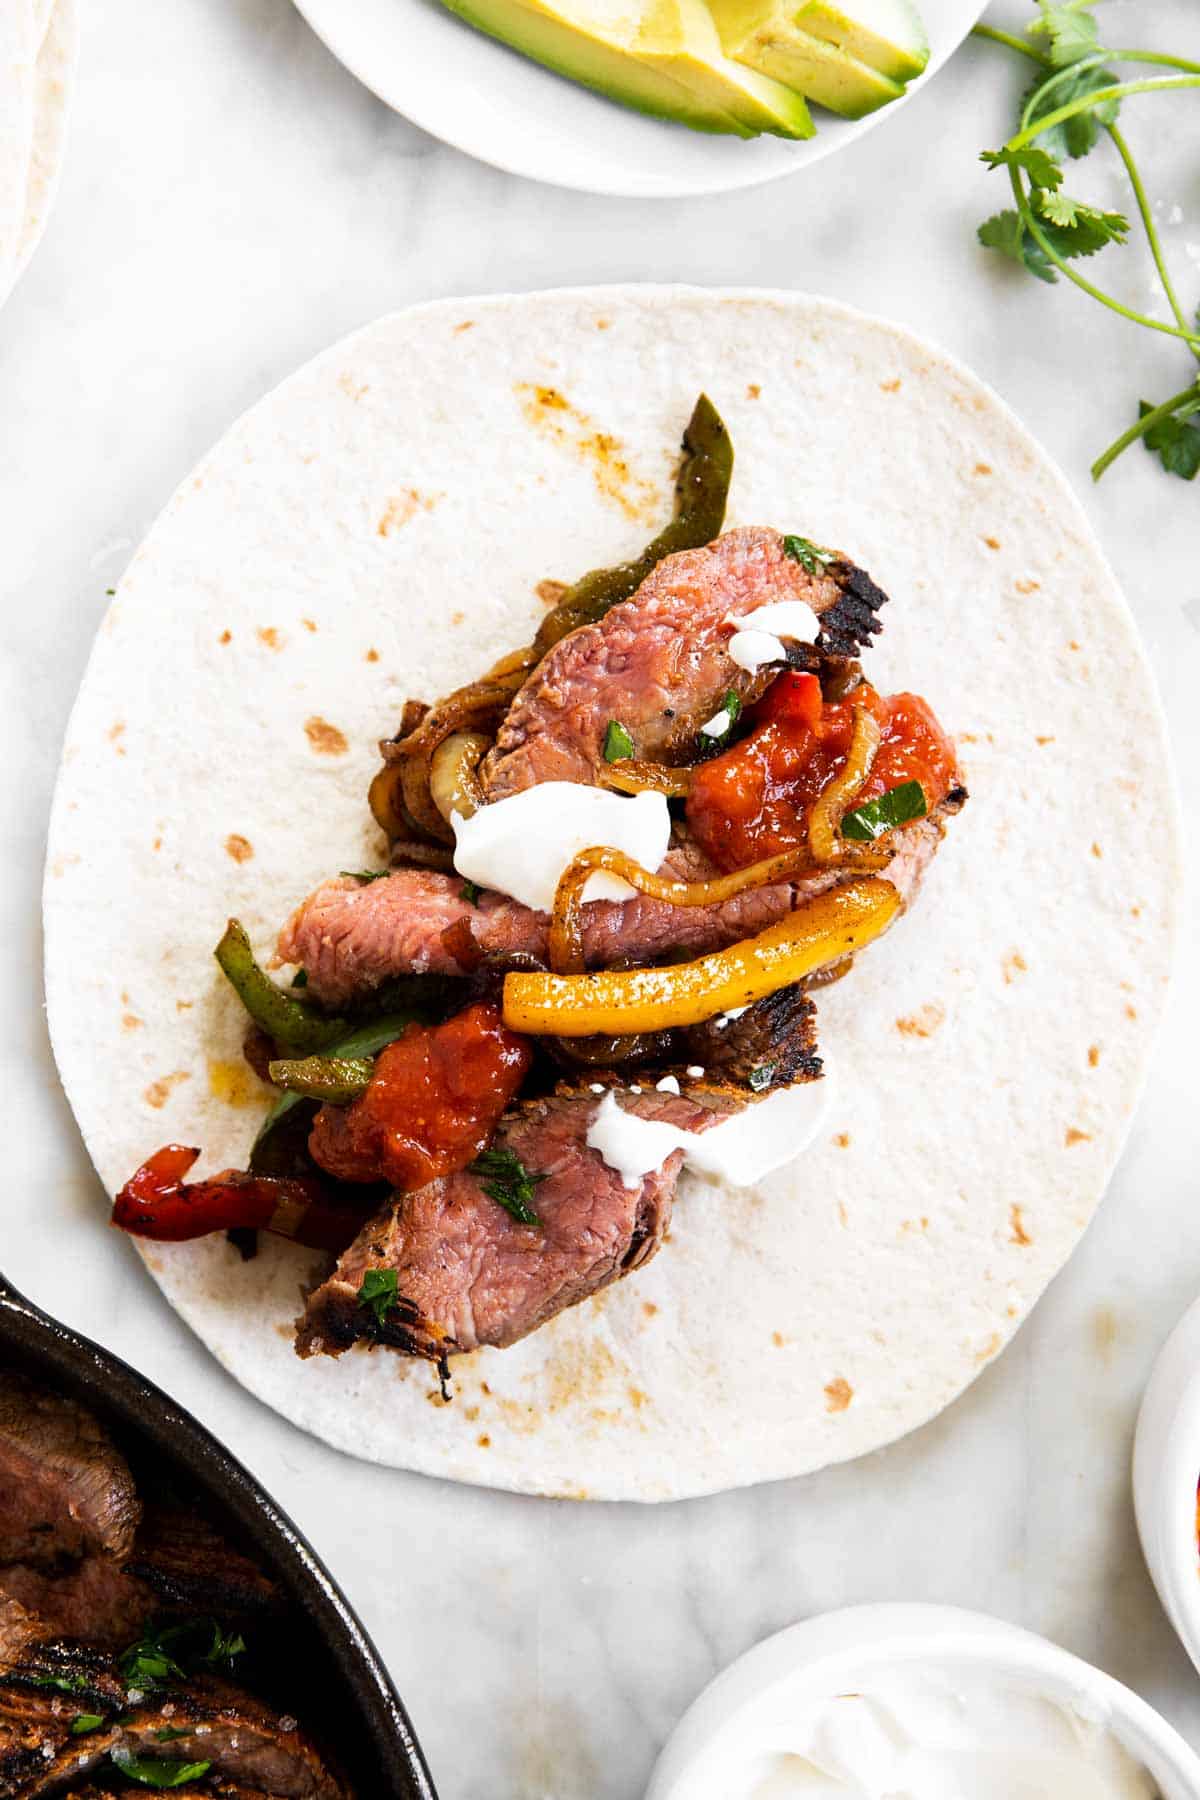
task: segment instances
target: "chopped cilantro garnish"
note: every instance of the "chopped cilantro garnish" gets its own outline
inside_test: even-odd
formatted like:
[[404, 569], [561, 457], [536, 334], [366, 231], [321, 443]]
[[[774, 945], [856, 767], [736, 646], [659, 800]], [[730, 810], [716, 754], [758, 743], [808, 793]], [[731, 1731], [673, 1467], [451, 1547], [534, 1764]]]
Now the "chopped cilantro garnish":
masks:
[[83, 1675], [73, 1673], [62, 1675], [47, 1674], [30, 1676], [26, 1678], [31, 1686], [56, 1690], [68, 1694], [84, 1691], [89, 1687], [89, 1682]]
[[469, 1165], [469, 1170], [480, 1178], [484, 1192], [494, 1199], [519, 1223], [540, 1227], [541, 1221], [532, 1204], [535, 1186], [547, 1178], [544, 1174], [527, 1171], [515, 1153], [507, 1147], [487, 1149]]
[[161, 1758], [136, 1756], [126, 1750], [113, 1750], [111, 1760], [124, 1776], [150, 1788], [169, 1789], [180, 1787], [205, 1775], [212, 1765], [210, 1760], [187, 1762], [173, 1761]]
[[79, 1736], [92, 1732], [103, 1725], [104, 1719], [102, 1715], [91, 1713], [80, 1713], [75, 1716], [70, 1727], [72, 1736]]
[[390, 1269], [372, 1268], [365, 1271], [357, 1296], [359, 1305], [369, 1308], [374, 1314], [377, 1324], [381, 1326], [385, 1324], [388, 1311], [398, 1302], [398, 1282], [396, 1270]]
[[471, 880], [466, 880], [460, 890], [459, 896], [462, 901], [472, 906], [478, 906], [481, 890], [480, 885]]
[[297, 971], [292, 981], [291, 986], [296, 989], [303, 989], [307, 987], [308, 983], [308, 975], [306, 969], [301, 966]]
[[928, 809], [924, 789], [918, 780], [909, 780], [846, 814], [841, 821], [841, 832], [844, 837], [858, 841], [872, 841], [898, 826], [926, 816]]
[[366, 885], [388, 876], [392, 872], [389, 868], [380, 870], [364, 870], [354, 871], [342, 870], [338, 873], [343, 877], [354, 879], [362, 885]]
[[180, 1637], [183, 1628], [175, 1627], [156, 1634], [148, 1633], [123, 1653], [119, 1661], [119, 1670], [128, 1688], [140, 1691], [153, 1688], [173, 1678], [182, 1677], [185, 1671], [172, 1652]]
[[235, 1658], [246, 1651], [245, 1639], [239, 1634], [224, 1632], [219, 1624], [214, 1623], [212, 1643], [204, 1655], [204, 1662], [211, 1666], [225, 1665], [231, 1667]]
[[802, 566], [811, 575], [818, 575], [824, 566], [835, 559], [833, 553], [817, 545], [805, 537], [794, 534], [784, 535], [783, 547], [786, 554]]
[[[707, 753], [725, 744], [742, 711], [742, 701], [736, 692], [730, 688], [725, 694], [717, 711], [701, 730], [700, 741], [702, 750]], [[722, 712], [725, 716], [723, 724], [718, 724]]]
[[189, 1729], [165, 1727], [157, 1730], [154, 1734], [156, 1740], [161, 1742], [177, 1740], [192, 1735]]
[[603, 754], [606, 762], [611, 763], [630, 758], [634, 755], [634, 744], [629, 732], [618, 720], [613, 719], [608, 722], [603, 744]]
[[748, 1084], [753, 1091], [758, 1092], [770, 1086], [776, 1069], [774, 1064], [758, 1065], [750, 1071], [747, 1078]]

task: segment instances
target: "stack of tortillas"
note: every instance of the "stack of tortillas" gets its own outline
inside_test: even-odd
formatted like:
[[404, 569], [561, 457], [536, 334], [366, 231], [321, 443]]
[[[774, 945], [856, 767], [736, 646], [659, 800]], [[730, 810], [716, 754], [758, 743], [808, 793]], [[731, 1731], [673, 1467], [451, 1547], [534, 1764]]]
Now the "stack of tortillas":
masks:
[[77, 54], [78, 38], [77, 0], [0, 0], [0, 302], [5, 298], [31, 258], [48, 218], [62, 161], [71, 78]]

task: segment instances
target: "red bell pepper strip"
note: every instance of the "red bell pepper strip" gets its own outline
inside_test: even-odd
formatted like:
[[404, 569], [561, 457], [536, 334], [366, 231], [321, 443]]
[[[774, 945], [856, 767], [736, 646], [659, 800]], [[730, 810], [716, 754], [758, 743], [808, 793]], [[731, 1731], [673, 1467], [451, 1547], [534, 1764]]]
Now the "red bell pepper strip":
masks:
[[354, 1238], [366, 1214], [332, 1204], [322, 1183], [313, 1177], [282, 1178], [227, 1170], [201, 1181], [186, 1183], [183, 1179], [199, 1157], [200, 1150], [171, 1144], [157, 1151], [135, 1173], [116, 1196], [110, 1223], [126, 1232], [158, 1241], [180, 1242], [236, 1227], [268, 1230], [310, 1247], [341, 1253]]
[[755, 708], [755, 715], [759, 721], [784, 719], [800, 723], [815, 731], [822, 719], [822, 694], [819, 680], [811, 673], [800, 671], [786, 671], [773, 682]]

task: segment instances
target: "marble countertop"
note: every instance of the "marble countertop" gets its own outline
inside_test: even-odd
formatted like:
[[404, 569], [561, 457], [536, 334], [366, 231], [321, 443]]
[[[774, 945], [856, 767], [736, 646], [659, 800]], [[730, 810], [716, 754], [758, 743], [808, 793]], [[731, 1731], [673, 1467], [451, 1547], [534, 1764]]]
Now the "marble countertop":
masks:
[[[0, 1045], [10, 1129], [0, 1265], [30, 1295], [154, 1376], [248, 1461], [325, 1555], [391, 1663], [446, 1800], [634, 1800], [676, 1718], [720, 1665], [794, 1618], [844, 1603], [908, 1597], [984, 1608], [1042, 1631], [1136, 1686], [1200, 1746], [1200, 1684], [1158, 1607], [1135, 1538], [1127, 1468], [1136, 1406], [1154, 1353], [1200, 1286], [1193, 1033], [1187, 1007], [1200, 997], [1195, 910], [1190, 911], [1172, 1009], [1132, 1138], [1096, 1225], [1008, 1352], [945, 1416], [891, 1450], [819, 1476], [657, 1509], [542, 1502], [458, 1488], [349, 1461], [272, 1416], [233, 1383], [168, 1310], [127, 1245], [104, 1229], [101, 1197], [53, 1075], [41, 1008], [38, 896], [46, 816], [62, 731], [106, 593], [174, 485], [237, 413], [318, 348], [384, 311], [430, 297], [616, 279], [810, 288], [893, 317], [940, 341], [988, 379], [1049, 446], [1080, 490], [1139, 620], [1168, 710], [1190, 836], [1200, 827], [1200, 490], [1166, 478], [1139, 449], [1093, 490], [1087, 462], [1123, 427], [1139, 395], [1164, 396], [1186, 380], [1185, 353], [1123, 324], [1072, 290], [1024, 282], [975, 246], [974, 224], [1004, 201], [976, 152], [1003, 139], [1019, 77], [1005, 51], [973, 43], [896, 119], [817, 170], [733, 197], [637, 204], [535, 187], [465, 160], [390, 114], [333, 61], [285, 0], [91, 0], [64, 188], [40, 252], [0, 318], [0, 516], [4, 517], [0, 654], [0, 837], [6, 865], [0, 908], [7, 1027]], [[1200, 299], [1200, 187], [1194, 95], [1128, 110], [1188, 304]], [[1114, 0], [1105, 13], [1120, 40], [1200, 45], [1193, 0]], [[1109, 254], [1130, 298], [1150, 302], [1149, 263], [1135, 250]], [[1089, 165], [1076, 185], [1107, 200], [1117, 183]], [[1027, 10], [1004, 0], [997, 22]]]

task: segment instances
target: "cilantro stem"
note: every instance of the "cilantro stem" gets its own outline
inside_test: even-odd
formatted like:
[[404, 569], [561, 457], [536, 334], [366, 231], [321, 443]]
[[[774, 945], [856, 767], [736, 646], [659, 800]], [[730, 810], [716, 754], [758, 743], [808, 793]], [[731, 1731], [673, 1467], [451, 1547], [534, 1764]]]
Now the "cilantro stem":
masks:
[[1016, 51], [1046, 68], [1051, 67], [1037, 50], [1014, 35], [983, 23], [978, 23], [972, 29], [972, 35], [998, 43]]
[[[1012, 151], [1024, 148], [1047, 130], [1085, 111], [1090, 111], [1103, 104], [1141, 93], [1177, 90], [1200, 86], [1200, 65], [1182, 65], [1195, 69], [1196, 73], [1166, 77], [1150, 77], [1135, 81], [1120, 83], [1092, 91], [1043, 116], [1008, 140], [1006, 147]], [[1073, 64], [1061, 74], [1072, 74], [1082, 68], [1085, 64]], [[1180, 66], [1176, 59], [1157, 58], [1174, 66]], [[1054, 83], [1048, 82], [1041, 91], [1045, 92]]]
[[1192, 339], [1188, 320], [1178, 299], [1162, 250], [1161, 243], [1138, 167], [1122, 133], [1116, 125], [1110, 124], [1106, 129], [1122, 161], [1135, 196], [1149, 246], [1164, 293], [1178, 324], [1188, 336], [1189, 346], [1196, 357], [1200, 360], [1200, 345]]
[[1200, 400], [1200, 378], [1176, 395], [1148, 412], [1124, 432], [1092, 466], [1091, 473], [1094, 481], [1099, 481], [1111, 464], [1130, 446], [1149, 431], [1175, 413], [1178, 408], [1191, 400]]

